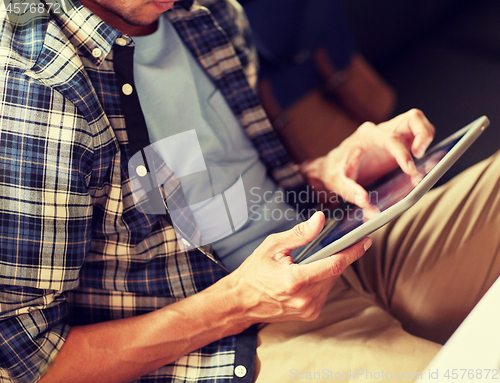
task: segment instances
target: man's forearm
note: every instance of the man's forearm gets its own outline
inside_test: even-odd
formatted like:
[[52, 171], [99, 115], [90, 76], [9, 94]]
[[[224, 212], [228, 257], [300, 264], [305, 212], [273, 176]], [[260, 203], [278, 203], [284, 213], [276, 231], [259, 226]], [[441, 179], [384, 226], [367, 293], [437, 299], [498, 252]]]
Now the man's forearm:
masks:
[[292, 250], [305, 245], [318, 235], [324, 225], [325, 216], [318, 211], [312, 218], [285, 232], [271, 235], [233, 272], [205, 290], [188, 298], [151, 313], [136, 317], [92, 325], [77, 327], [71, 330], [63, 347], [41, 383], [66, 382], [74, 383], [85, 382], [127, 382], [178, 359], [188, 353], [221, 338], [238, 333], [255, 323], [266, 323], [290, 321], [309, 321], [317, 318], [335, 281], [347, 266], [361, 257], [371, 243], [369, 239], [364, 239], [352, 247], [330, 257], [305, 265], [294, 264], [291, 255]]
[[140, 316], [73, 328], [70, 332], [66, 341], [41, 383], [64, 382], [76, 383], [81, 382], [127, 382], [174, 361], [188, 353], [226, 336], [239, 333], [252, 324], [243, 318], [243, 310], [240, 310], [232, 288], [223, 280], [204, 291], [157, 311]]

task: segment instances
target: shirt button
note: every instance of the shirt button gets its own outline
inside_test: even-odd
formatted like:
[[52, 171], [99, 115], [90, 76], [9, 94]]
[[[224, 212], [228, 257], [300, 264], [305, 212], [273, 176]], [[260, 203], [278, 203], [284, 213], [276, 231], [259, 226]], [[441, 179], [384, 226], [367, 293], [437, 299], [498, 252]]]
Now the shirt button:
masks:
[[93, 57], [97, 58], [101, 56], [102, 54], [102, 52], [100, 48], [96, 48], [94, 49], [93, 49], [92, 53]]
[[132, 94], [133, 90], [133, 87], [129, 84], [127, 83], [122, 86], [122, 91], [125, 95], [129, 96], [128, 95]]
[[242, 378], [247, 374], [247, 369], [242, 365], [237, 365], [239, 366], [235, 367], [234, 373], [237, 377]]
[[145, 166], [141, 165], [136, 168], [136, 172], [139, 177], [143, 177], [147, 174], [147, 170]]
[[127, 43], [127, 42], [124, 38], [118, 37], [115, 41], [115, 43], [121, 46], [125, 46]]

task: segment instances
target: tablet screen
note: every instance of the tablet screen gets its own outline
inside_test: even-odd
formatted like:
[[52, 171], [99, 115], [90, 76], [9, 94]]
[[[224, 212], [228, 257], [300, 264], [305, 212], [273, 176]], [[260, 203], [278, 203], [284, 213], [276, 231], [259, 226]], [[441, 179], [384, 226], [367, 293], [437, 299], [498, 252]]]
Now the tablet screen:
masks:
[[[377, 207], [382, 212], [403, 199], [410, 193], [451, 149], [461, 139], [461, 136], [443, 145], [435, 147], [424, 155], [421, 159], [416, 159], [415, 164], [419, 175], [415, 176], [410, 176], [406, 174], [399, 168], [391, 172], [373, 184], [367, 187], [371, 204]], [[324, 234], [318, 244], [308, 251], [309, 255], [332, 243], [363, 224], [365, 220], [363, 210], [355, 205], [346, 203], [333, 211], [331, 217], [335, 222], [328, 228], [328, 232]]]

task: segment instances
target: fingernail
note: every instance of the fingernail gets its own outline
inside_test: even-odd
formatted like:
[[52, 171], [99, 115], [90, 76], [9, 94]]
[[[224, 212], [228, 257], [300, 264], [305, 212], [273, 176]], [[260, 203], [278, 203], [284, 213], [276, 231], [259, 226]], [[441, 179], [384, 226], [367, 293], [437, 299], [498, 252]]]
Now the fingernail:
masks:
[[407, 165], [410, 172], [410, 173], [414, 173], [416, 172], [416, 168], [415, 163], [411, 160], [409, 161], [408, 161]]
[[366, 251], [370, 248], [372, 244], [372, 240], [369, 238], [368, 237], [364, 244], [364, 250]]
[[317, 224], [319, 217], [319, 212], [315, 212], [312, 217], [308, 220], [308, 224], [312, 227], [313, 227]]
[[362, 208], [366, 207], [370, 202], [367, 196], [365, 195], [356, 194], [354, 197], [354, 203], [358, 206]]
[[425, 146], [423, 145], [419, 147], [417, 151], [416, 157], [419, 158], [420, 158], [424, 155], [425, 151]]

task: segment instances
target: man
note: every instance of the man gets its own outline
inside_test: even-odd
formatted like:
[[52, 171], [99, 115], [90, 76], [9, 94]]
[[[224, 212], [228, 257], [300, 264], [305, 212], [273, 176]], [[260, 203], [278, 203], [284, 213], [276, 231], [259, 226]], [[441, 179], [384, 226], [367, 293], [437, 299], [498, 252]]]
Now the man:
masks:
[[[368, 123], [327, 156], [303, 165], [300, 172], [289, 162], [254, 94], [255, 68], [246, 41], [245, 23], [235, 2], [221, 0], [165, 2], [134, 0], [88, 0], [24, 25], [16, 25], [3, 12], [0, 48], [2, 59], [1, 145], [2, 151], [1, 280], [0, 373], [1, 381], [40, 382], [215, 381], [253, 381], [256, 323], [272, 323], [260, 330], [255, 373], [257, 381], [288, 381], [308, 369], [327, 368], [340, 372], [351, 368], [421, 369], [439, 348], [438, 344], [406, 333], [388, 311], [395, 313], [414, 334], [437, 339], [462, 319], [499, 273], [498, 239], [492, 238], [498, 218], [498, 160], [489, 160], [450, 185], [432, 194], [416, 209], [374, 236], [370, 258], [338, 276], [370, 247], [372, 240], [366, 239], [344, 252], [303, 267], [292, 263], [291, 252], [312, 240], [324, 225], [323, 213], [316, 213], [307, 221], [263, 240], [263, 222], [249, 223], [244, 247], [221, 239], [213, 244], [215, 251], [237, 269], [229, 275], [211, 247], [203, 246], [184, 251], [171, 222], [171, 215], [145, 213], [135, 199], [130, 180], [139, 175], [139, 168], [128, 168], [130, 158], [164, 134], [178, 133], [176, 119], [191, 118], [206, 126], [199, 134], [201, 148], [214, 157], [214, 163], [225, 163], [220, 154], [231, 148], [220, 143], [227, 138], [248, 157], [238, 159], [260, 187], [275, 193], [283, 189], [297, 193], [304, 190], [304, 177], [318, 187], [329, 188], [368, 210], [370, 205], [366, 191], [360, 186], [398, 165], [408, 174], [415, 172], [411, 153], [421, 157], [433, 137], [433, 127], [421, 112], [414, 110], [376, 127]], [[173, 175], [164, 190], [170, 214], [182, 188]], [[447, 309], [439, 310], [443, 300], [427, 300], [456, 278], [458, 294], [447, 294]], [[473, 269], [480, 286], [465, 282], [472, 265], [461, 258], [473, 250], [482, 256]], [[213, 108], [199, 95], [221, 93], [225, 102]], [[267, 234], [292, 225], [288, 222], [267, 222]], [[154, 45], [168, 35], [167, 55]], [[182, 87], [171, 87], [181, 74], [189, 77]], [[263, 242], [250, 256], [245, 252], [257, 241]], [[247, 135], [238, 135], [240, 123]], [[187, 211], [184, 224], [193, 220]], [[161, 99], [160, 108], [149, 104]], [[459, 219], [468, 225], [453, 226]]]

